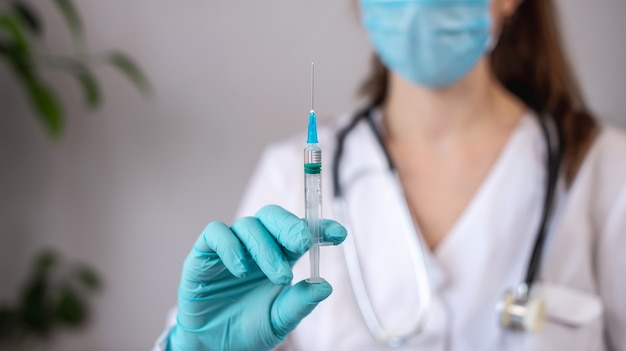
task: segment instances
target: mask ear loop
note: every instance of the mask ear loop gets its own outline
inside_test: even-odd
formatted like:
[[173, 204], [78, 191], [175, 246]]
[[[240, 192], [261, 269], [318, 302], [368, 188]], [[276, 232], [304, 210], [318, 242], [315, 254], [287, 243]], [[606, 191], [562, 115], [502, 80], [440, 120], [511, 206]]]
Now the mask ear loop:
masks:
[[493, 20], [492, 23], [492, 30], [491, 30], [487, 41], [485, 44], [485, 52], [490, 55], [495, 49], [498, 45], [502, 35], [504, 27], [511, 21], [511, 17], [507, 17], [504, 21], [500, 27], [496, 29], [493, 28]]
[[501, 26], [490, 33], [488, 40], [485, 45], [485, 53], [492, 54], [499, 44], [505, 30], [510, 24], [514, 21], [518, 11], [516, 11], [503, 19]]
[[500, 30], [499, 29], [497, 36], [492, 33], [490, 33], [490, 34], [487, 41], [485, 45], [485, 53], [490, 54], [494, 51], [498, 44], [500, 40], [502, 31]]

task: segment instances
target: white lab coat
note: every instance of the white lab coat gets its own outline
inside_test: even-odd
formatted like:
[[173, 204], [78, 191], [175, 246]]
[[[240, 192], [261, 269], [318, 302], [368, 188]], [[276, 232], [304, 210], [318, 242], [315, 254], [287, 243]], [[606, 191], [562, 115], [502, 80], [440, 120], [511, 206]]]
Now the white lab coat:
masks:
[[[505, 290], [515, 286], [523, 279], [542, 212], [546, 172], [546, 145], [539, 125], [533, 114], [527, 114], [513, 132], [484, 182], [451, 230], [433, 252], [428, 252], [429, 272], [434, 294], [432, 309], [425, 331], [400, 350], [455, 350], [459, 351], [548, 350], [626, 350], [626, 135], [605, 126], [583, 164], [573, 185], [567, 190], [561, 178], [557, 194], [556, 208], [549, 230], [537, 287], [532, 294], [545, 299], [550, 317], [539, 334], [503, 330], [499, 325], [495, 307]], [[384, 155], [370, 128], [362, 122], [351, 133], [346, 142], [341, 169], [341, 180], [345, 188], [350, 220], [362, 263], [362, 270], [376, 310], [384, 325], [393, 330], [402, 330], [410, 327], [416, 304], [416, 284], [406, 245], [399, 228], [413, 221], [398, 210], [398, 199], [391, 196], [395, 180], [387, 170]], [[384, 350], [388, 348], [376, 343], [365, 325], [352, 292], [341, 247], [323, 247], [321, 273], [334, 287], [333, 294], [316, 308], [289, 337], [286, 346], [298, 350]], [[242, 202], [239, 215], [252, 215], [265, 204], [278, 204], [299, 215], [303, 216], [303, 136], [270, 146], [264, 154]], [[331, 163], [338, 125], [320, 129], [320, 142], [324, 152], [323, 175], [324, 217], [345, 221], [334, 213], [332, 203]], [[294, 267], [294, 282], [306, 278], [310, 272], [306, 255]]]

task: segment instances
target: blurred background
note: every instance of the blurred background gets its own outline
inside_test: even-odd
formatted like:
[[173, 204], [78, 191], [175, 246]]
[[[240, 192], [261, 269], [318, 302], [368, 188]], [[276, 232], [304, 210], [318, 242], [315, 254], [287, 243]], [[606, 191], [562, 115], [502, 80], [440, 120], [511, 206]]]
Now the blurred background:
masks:
[[[369, 67], [370, 50], [349, 0], [327, 0], [305, 1], [283, 0], [250, 1], [202, 0], [79, 0], [75, 4], [82, 17], [88, 50], [95, 53], [115, 48], [130, 55], [151, 80], [154, 93], [148, 100], [114, 67], [105, 65], [94, 68], [102, 94], [101, 108], [93, 111], [85, 105], [82, 88], [71, 75], [48, 71], [43, 77], [55, 88], [66, 115], [65, 130], [59, 138], [53, 138], [46, 131], [12, 70], [0, 63], [0, 305], [17, 303], [36, 255], [44, 248], [54, 248], [67, 262], [84, 262], [97, 271], [105, 287], [88, 302], [93, 311], [89, 326], [79, 332], [61, 332], [45, 350], [148, 350], [162, 331], [168, 310], [174, 305], [182, 261], [202, 228], [212, 219], [230, 222], [260, 153], [268, 143], [305, 129], [310, 97], [310, 61], [316, 62], [316, 109], [323, 121], [350, 111], [358, 105], [356, 89]], [[603, 121], [625, 128], [626, 52], [624, 45], [626, 3], [622, 0], [559, 0], [562, 27], [569, 53], [590, 105]], [[52, 55], [74, 52], [71, 31], [51, 1], [30, 1], [46, 26], [40, 45]]]

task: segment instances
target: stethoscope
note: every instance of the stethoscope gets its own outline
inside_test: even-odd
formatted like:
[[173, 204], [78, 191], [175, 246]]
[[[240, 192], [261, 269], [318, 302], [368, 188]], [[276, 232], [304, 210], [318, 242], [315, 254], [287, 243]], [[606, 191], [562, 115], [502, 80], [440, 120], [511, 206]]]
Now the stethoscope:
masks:
[[[347, 137], [363, 120], [368, 124], [384, 154], [390, 175], [396, 177], [393, 163], [380, 135], [372, 112], [378, 108], [377, 103], [355, 114], [351, 121], [338, 132], [336, 148], [334, 154], [332, 175], [335, 211], [343, 220], [349, 234], [343, 246], [348, 273], [356, 301], [363, 317], [364, 321], [373, 337], [379, 342], [391, 347], [397, 347], [404, 344], [410, 339], [420, 334], [425, 328], [431, 307], [432, 293], [428, 277], [426, 251], [425, 246], [413, 225], [409, 225], [404, 231], [415, 272], [415, 277], [417, 281], [419, 306], [413, 314], [415, 320], [408, 332], [397, 333], [388, 330], [383, 326], [378, 317], [365, 284], [351, 224], [349, 220], [348, 209], [344, 196], [344, 190], [340, 181], [340, 166]], [[502, 300], [497, 303], [496, 308], [499, 322], [503, 328], [533, 332], [540, 330], [545, 318], [545, 309], [543, 300], [530, 297], [531, 288], [536, 279], [541, 262], [548, 226], [552, 212], [562, 156], [560, 139], [550, 119], [538, 117], [548, 152], [546, 164], [547, 170], [546, 188], [541, 219], [524, 280], [514, 288], [505, 292]], [[395, 195], [399, 197], [400, 209], [404, 217], [412, 218], [401, 189], [397, 186]], [[401, 184], [397, 180], [394, 184]]]

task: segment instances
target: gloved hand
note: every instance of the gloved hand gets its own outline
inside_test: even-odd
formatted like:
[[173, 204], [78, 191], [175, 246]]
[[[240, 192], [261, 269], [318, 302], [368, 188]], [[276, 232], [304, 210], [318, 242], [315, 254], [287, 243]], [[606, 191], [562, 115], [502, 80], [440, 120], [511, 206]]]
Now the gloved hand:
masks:
[[[319, 303], [331, 294], [333, 288], [326, 282], [312, 284], [302, 281], [292, 286], [292, 266], [312, 245], [312, 236], [304, 221], [279, 206], [271, 205], [263, 208], [253, 217], [242, 218], [229, 227], [220, 222], [210, 223], [199, 237], [185, 261], [178, 293], [178, 307], [177, 324], [169, 335], [168, 350], [268, 350], [279, 344]], [[321, 231], [326, 241], [340, 244], [346, 237], [346, 230], [335, 221], [322, 220]]]

